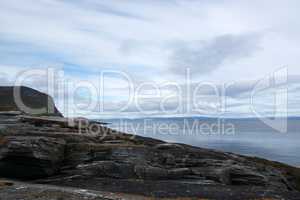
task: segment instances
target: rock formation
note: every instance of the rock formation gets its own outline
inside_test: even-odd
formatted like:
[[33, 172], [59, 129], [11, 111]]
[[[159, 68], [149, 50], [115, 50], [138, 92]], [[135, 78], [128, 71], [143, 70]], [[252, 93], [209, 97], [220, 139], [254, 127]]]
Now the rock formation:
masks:
[[[94, 196], [77, 197], [80, 199], [118, 199], [117, 197], [103, 198], [99, 195], [108, 192], [115, 195], [122, 194], [123, 199], [146, 199], [151, 197], [160, 198], [192, 198], [196, 197], [210, 199], [261, 199], [265, 198], [288, 199], [299, 199], [300, 179], [300, 170], [280, 163], [228, 153], [195, 147], [183, 144], [173, 144], [158, 140], [117, 132], [108, 128], [97, 122], [89, 122], [84, 126], [74, 126], [74, 122], [68, 125], [68, 119], [51, 117], [36, 117], [20, 115], [18, 113], [2, 112], [0, 116], [0, 176], [5, 178], [22, 180], [29, 191], [39, 191], [42, 186], [37, 184], [48, 184], [43, 187], [43, 192], [48, 189], [55, 192], [61, 188], [79, 188], [85, 191], [94, 191]], [[0, 194], [10, 198], [20, 195], [26, 200], [24, 191], [16, 190], [17, 186], [9, 186], [0, 189]], [[64, 189], [69, 192], [65, 197], [74, 195], [75, 189], [71, 191]], [[99, 131], [91, 131], [91, 127], [95, 128]], [[21, 185], [17, 181], [14, 185]], [[26, 185], [27, 180], [31, 183]], [[57, 192], [52, 197], [57, 196]]]
[[[59, 116], [63, 116], [61, 114], [55, 106], [53, 99], [49, 96], [36, 90], [26, 87], [21, 86], [19, 87], [8, 87], [0, 86], [0, 112], [7, 111], [19, 111], [23, 113], [31, 114]], [[33, 113], [34, 109], [36, 113]]]

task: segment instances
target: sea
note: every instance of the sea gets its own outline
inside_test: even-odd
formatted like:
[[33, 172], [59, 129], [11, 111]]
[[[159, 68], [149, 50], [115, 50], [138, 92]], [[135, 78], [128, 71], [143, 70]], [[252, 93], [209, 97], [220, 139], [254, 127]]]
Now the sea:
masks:
[[234, 118], [219, 118], [197, 117], [178, 117], [166, 118], [168, 117], [156, 118], [118, 119], [112, 119], [100, 120], [108, 123], [108, 127], [122, 132], [164, 140], [171, 143], [183, 143], [195, 146], [235, 153], [250, 156], [254, 156], [281, 162], [298, 167], [300, 167], [300, 118], [296, 117], [282, 118], [244, 118], [240, 119]]

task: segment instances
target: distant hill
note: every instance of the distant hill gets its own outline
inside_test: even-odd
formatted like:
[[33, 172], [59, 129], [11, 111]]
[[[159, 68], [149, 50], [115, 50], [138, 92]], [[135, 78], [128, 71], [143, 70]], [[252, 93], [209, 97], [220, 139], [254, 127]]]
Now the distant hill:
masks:
[[[20, 111], [27, 114], [38, 115], [45, 115], [62, 116], [62, 115], [55, 106], [54, 102], [52, 98], [46, 94], [40, 92], [31, 88], [27, 87], [19, 86], [21, 87], [12, 87], [0, 86], [0, 110], [1, 112], [12, 111]], [[14, 89], [18, 90], [21, 92], [19, 94], [20, 98], [15, 98], [14, 95]], [[17, 106], [16, 102], [20, 102], [24, 104], [27, 108], [27, 109], [23, 107], [21, 106]], [[28, 109], [29, 107], [31, 110]]]

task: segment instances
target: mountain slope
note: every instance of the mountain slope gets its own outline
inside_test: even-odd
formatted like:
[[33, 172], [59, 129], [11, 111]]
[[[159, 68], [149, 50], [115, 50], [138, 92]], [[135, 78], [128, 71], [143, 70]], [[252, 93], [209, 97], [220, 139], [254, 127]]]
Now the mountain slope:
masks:
[[[23, 113], [37, 115], [45, 115], [62, 116], [61, 114], [55, 106], [53, 99], [49, 96], [36, 90], [26, 87], [21, 86], [19, 87], [10, 87], [0, 86], [0, 111], [20, 111]], [[26, 107], [22, 106], [23, 103]]]

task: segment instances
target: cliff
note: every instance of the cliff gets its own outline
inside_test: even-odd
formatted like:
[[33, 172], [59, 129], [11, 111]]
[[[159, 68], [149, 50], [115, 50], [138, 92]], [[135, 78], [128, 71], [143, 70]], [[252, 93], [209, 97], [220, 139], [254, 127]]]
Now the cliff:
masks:
[[[0, 86], [0, 112], [7, 111], [19, 111], [23, 113], [37, 115], [45, 115], [58, 116], [62, 116], [61, 114], [55, 106], [53, 99], [49, 96], [36, 90], [26, 87], [21, 86], [19, 87], [6, 87]], [[24, 103], [25, 107], [23, 105]], [[16, 93], [13, 92], [15, 91]]]

